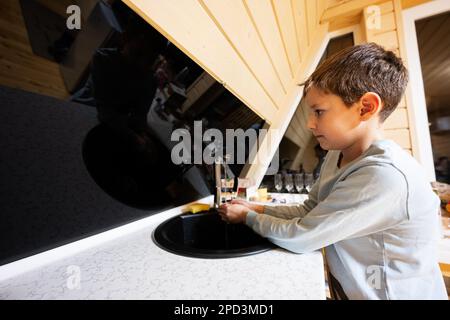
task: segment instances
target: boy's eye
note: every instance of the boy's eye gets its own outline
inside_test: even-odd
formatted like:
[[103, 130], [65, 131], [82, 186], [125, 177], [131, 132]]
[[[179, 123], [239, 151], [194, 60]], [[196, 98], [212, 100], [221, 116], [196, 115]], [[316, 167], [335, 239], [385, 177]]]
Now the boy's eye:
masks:
[[315, 114], [318, 116], [322, 115], [324, 111], [322, 110], [315, 110]]

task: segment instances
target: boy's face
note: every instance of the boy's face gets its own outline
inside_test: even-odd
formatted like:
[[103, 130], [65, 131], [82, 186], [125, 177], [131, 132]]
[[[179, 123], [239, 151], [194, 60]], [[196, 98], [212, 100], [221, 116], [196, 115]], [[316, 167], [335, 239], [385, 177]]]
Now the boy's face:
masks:
[[350, 146], [357, 139], [358, 133], [361, 130], [360, 125], [361, 121], [359, 104], [355, 103], [351, 107], [347, 107], [339, 96], [332, 94], [328, 94], [323, 91], [313, 86], [308, 90], [305, 98], [309, 113], [307, 125], [317, 139], [321, 147], [326, 150], [342, 150]]

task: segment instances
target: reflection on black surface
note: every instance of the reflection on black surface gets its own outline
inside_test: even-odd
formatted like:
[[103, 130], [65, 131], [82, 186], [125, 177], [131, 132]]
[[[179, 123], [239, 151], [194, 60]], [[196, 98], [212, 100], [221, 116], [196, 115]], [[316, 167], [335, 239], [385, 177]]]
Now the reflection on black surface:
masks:
[[[174, 165], [170, 157], [171, 150], [176, 143], [170, 140], [171, 134], [177, 128], [187, 129], [194, 137], [193, 126], [194, 121], [201, 121], [203, 132], [210, 128], [218, 129], [225, 135], [225, 129], [241, 128], [245, 130], [251, 127], [258, 129], [263, 125], [263, 121], [159, 33], [138, 16], [125, 7], [119, 6], [114, 10], [122, 22], [123, 32], [105, 47], [98, 48], [91, 61], [89, 74], [83, 87], [74, 95], [71, 100], [96, 106], [100, 126], [91, 131], [86, 139], [83, 153], [89, 172], [102, 189], [119, 201], [138, 208], [148, 208], [156, 204], [189, 202], [213, 192], [212, 170], [210, 166], [199, 164]], [[234, 175], [238, 176], [243, 167], [242, 163], [229, 166]], [[247, 157], [250, 146], [245, 147]]]
[[102, 189], [117, 200], [134, 207], [143, 208], [170, 203], [170, 199], [165, 189], [178, 172], [177, 168], [170, 163], [170, 155], [166, 149], [147, 135], [145, 146], [139, 149], [106, 125], [99, 125], [89, 132], [83, 144], [83, 158], [89, 172], [93, 178]]

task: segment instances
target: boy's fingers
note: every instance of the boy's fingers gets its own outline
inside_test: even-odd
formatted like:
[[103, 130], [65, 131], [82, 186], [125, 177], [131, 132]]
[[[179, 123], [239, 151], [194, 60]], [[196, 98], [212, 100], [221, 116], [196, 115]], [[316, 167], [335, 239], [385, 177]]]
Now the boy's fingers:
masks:
[[227, 210], [223, 208], [219, 208], [218, 211], [221, 215], [222, 214], [226, 212]]
[[227, 221], [228, 218], [226, 214], [221, 214], [223, 213], [220, 214], [221, 220], [226, 221]]

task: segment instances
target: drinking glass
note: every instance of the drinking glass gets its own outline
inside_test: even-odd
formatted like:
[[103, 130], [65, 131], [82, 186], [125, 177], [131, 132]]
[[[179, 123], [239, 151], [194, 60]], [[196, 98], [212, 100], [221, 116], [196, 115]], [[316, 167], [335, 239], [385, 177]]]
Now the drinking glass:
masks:
[[299, 174], [295, 174], [294, 179], [296, 189], [298, 193], [302, 193], [302, 192], [304, 188], [304, 177], [303, 173], [297, 173]]
[[310, 192], [311, 188], [314, 183], [314, 178], [312, 173], [306, 173], [305, 176], [305, 187], [308, 193]]
[[286, 174], [285, 177], [285, 187], [288, 192], [289, 193], [290, 193], [292, 189], [293, 191], [294, 185], [292, 174]]
[[279, 192], [281, 191], [283, 187], [282, 176], [281, 174], [275, 174], [274, 179], [274, 183], [275, 189]]

